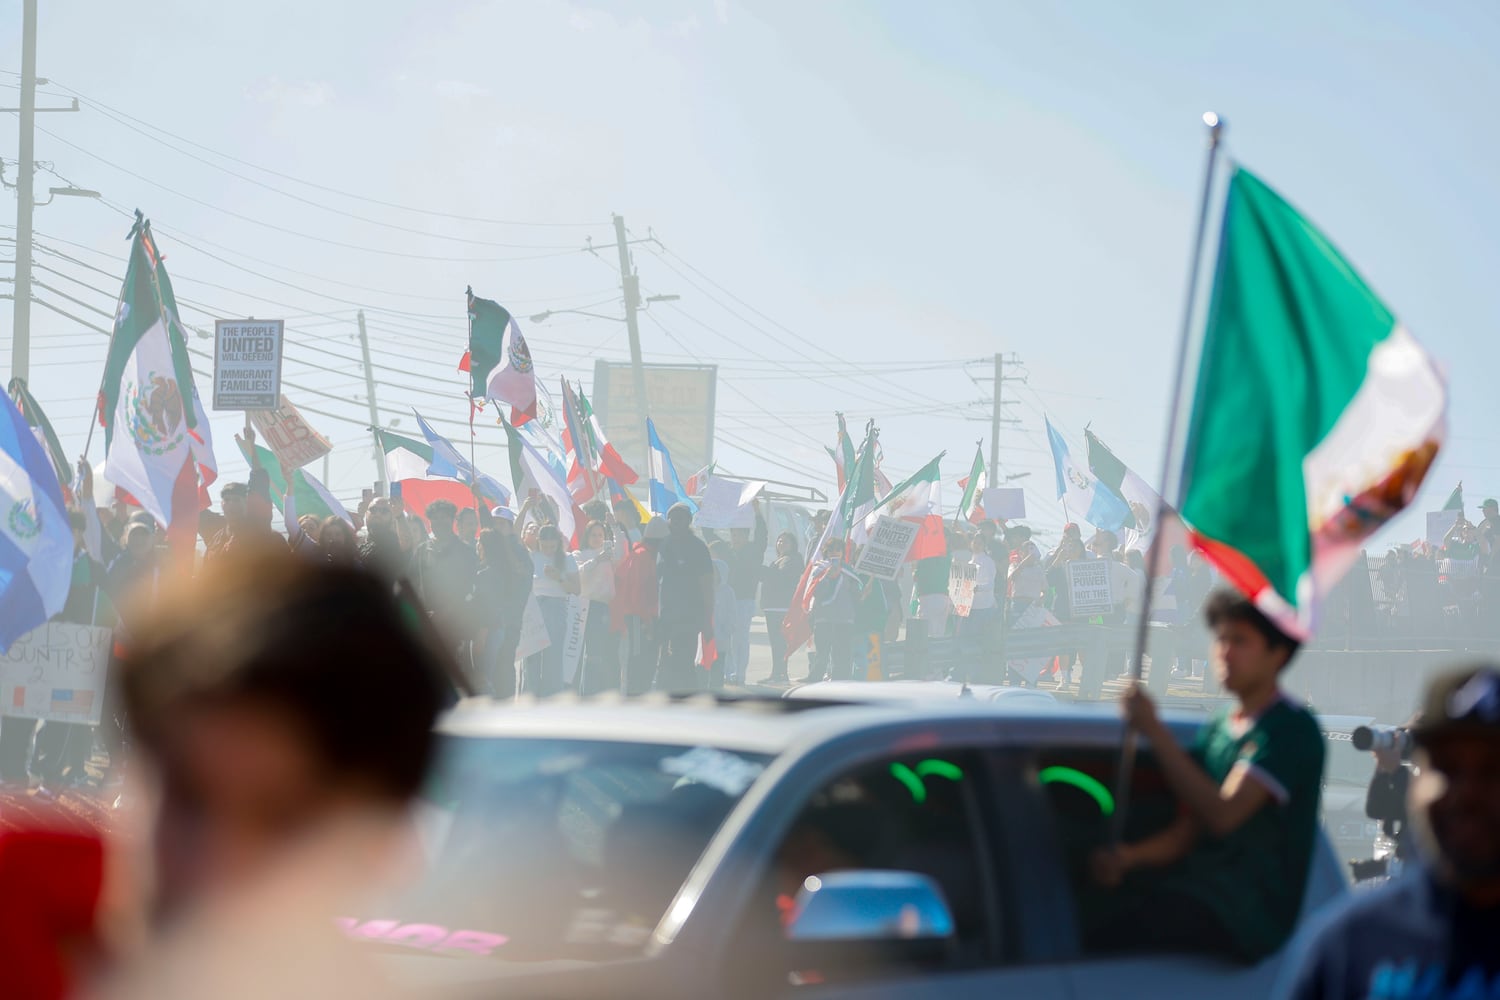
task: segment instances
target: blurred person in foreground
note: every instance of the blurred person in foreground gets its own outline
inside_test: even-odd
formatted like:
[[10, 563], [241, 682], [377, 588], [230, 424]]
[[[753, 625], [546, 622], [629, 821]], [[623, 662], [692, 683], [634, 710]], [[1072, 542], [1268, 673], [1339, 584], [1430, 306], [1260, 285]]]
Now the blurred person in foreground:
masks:
[[1500, 996], [1500, 669], [1487, 665], [1441, 676], [1430, 685], [1420, 722], [1413, 729], [1415, 770], [1408, 788], [1408, 813], [1419, 859], [1404, 875], [1379, 889], [1356, 895], [1308, 929], [1300, 961], [1293, 963], [1284, 994], [1296, 1000], [1331, 998], [1486, 998]]
[[1093, 921], [1086, 934], [1098, 951], [1176, 950], [1227, 955], [1252, 963], [1273, 954], [1290, 937], [1301, 907], [1317, 833], [1325, 743], [1315, 718], [1305, 706], [1293, 703], [1281, 690], [1280, 675], [1294, 657], [1299, 643], [1280, 631], [1249, 599], [1228, 590], [1212, 595], [1204, 610], [1214, 636], [1213, 661], [1235, 703], [1203, 727], [1191, 752], [1178, 745], [1143, 686], [1130, 688], [1122, 702], [1127, 724], [1149, 742], [1162, 774], [1181, 807], [1176, 818], [1164, 829], [1144, 840], [1101, 849], [1091, 858], [1094, 877], [1102, 887], [1126, 889], [1106, 902], [1104, 919]]
[[103, 987], [109, 997], [385, 995], [360, 953], [338, 935], [334, 918], [397, 871], [413, 850], [407, 808], [417, 793], [433, 753], [432, 723], [450, 695], [445, 683], [455, 669], [414, 610], [403, 607], [376, 578], [348, 566], [314, 565], [285, 553], [263, 552], [223, 559], [195, 579], [178, 578], [143, 612], [119, 663], [120, 687], [136, 751], [142, 753], [150, 816], [151, 887], [142, 901], [150, 938]]

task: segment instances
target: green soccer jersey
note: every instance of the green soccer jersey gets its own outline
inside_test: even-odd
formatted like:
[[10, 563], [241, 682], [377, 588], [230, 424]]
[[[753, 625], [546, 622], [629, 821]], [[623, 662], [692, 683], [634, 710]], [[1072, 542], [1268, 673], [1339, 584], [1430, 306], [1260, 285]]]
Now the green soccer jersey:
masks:
[[1201, 732], [1193, 754], [1215, 783], [1221, 785], [1235, 769], [1249, 768], [1245, 780], [1259, 781], [1271, 794], [1271, 800], [1233, 832], [1218, 838], [1205, 831], [1189, 856], [1166, 877], [1176, 889], [1199, 900], [1216, 913], [1233, 938], [1230, 944], [1248, 960], [1257, 960], [1277, 950], [1292, 933], [1300, 910], [1316, 838], [1325, 749], [1324, 738], [1312, 713], [1282, 696], [1256, 718], [1238, 718], [1227, 710], [1218, 714]]

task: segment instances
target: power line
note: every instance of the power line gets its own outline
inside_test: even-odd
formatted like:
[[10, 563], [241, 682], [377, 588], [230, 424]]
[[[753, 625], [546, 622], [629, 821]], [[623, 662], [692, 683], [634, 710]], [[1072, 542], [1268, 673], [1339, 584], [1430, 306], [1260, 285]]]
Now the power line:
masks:
[[478, 223], [519, 227], [605, 229], [604, 224], [596, 222], [535, 222], [495, 219], [450, 213], [404, 205], [357, 194], [342, 188], [328, 186], [296, 177], [216, 150], [105, 104], [53, 79], [52, 84], [61, 87], [71, 96], [103, 113], [115, 115], [214, 155], [276, 177], [328, 193], [362, 202], [423, 215]]

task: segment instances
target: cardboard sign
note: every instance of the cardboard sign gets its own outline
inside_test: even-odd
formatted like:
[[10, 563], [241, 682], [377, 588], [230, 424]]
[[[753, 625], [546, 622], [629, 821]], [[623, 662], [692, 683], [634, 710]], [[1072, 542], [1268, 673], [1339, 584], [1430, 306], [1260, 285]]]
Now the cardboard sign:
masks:
[[1068, 578], [1070, 593], [1070, 607], [1074, 618], [1111, 614], [1114, 610], [1111, 564], [1108, 560], [1097, 559], [1076, 561], [1068, 564]]
[[546, 625], [534, 594], [529, 596], [523, 613], [516, 655], [519, 662], [548, 648], [551, 644]]
[[281, 320], [249, 320], [215, 320], [214, 381], [213, 409], [218, 410], [274, 410], [279, 402], [284, 324]]
[[104, 688], [112, 642], [111, 629], [52, 621], [19, 638], [0, 661], [0, 712], [14, 717], [96, 725], [100, 722]]
[[696, 526], [703, 529], [722, 530], [734, 528], [753, 529], [755, 524], [754, 499], [766, 485], [763, 481], [741, 481], [712, 476], [706, 483], [694, 521]]
[[563, 679], [566, 684], [574, 683], [583, 654], [589, 602], [584, 600], [578, 595], [569, 595], [566, 600], [564, 623], [565, 633], [563, 652]]
[[920, 524], [880, 514], [875, 527], [861, 551], [854, 567], [856, 572], [867, 573], [879, 579], [894, 580], [898, 573], [920, 530]]
[[981, 504], [986, 520], [1005, 520], [1025, 518], [1026, 513], [1024, 492], [1023, 488], [1001, 487], [986, 488], [981, 495]]
[[972, 608], [978, 568], [972, 563], [955, 563], [950, 567], [949, 596], [953, 606], [952, 611], [957, 616], [967, 618]]
[[250, 412], [250, 420], [259, 438], [276, 456], [286, 474], [320, 459], [333, 449], [328, 439], [310, 427], [297, 409], [285, 396], [281, 396], [277, 408]]

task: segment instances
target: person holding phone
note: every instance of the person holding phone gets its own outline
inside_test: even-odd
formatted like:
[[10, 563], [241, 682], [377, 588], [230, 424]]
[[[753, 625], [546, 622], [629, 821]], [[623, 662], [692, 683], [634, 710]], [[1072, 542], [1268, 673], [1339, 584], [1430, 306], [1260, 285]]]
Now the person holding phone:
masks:
[[547, 632], [549, 644], [544, 650], [528, 658], [524, 666], [522, 692], [541, 697], [557, 694], [563, 687], [563, 655], [567, 629], [566, 612], [567, 596], [580, 592], [577, 566], [573, 558], [567, 551], [560, 531], [555, 524], [545, 524], [537, 531], [537, 548], [531, 553], [534, 574], [533, 589]]

